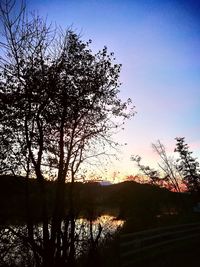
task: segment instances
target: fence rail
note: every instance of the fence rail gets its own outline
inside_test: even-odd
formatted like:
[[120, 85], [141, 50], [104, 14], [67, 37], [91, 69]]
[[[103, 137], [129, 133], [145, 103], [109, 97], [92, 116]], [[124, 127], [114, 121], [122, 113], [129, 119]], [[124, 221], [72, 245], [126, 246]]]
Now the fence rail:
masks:
[[191, 223], [189, 224], [185, 224], [167, 227], [157, 228], [140, 232], [121, 235], [120, 240], [120, 246], [121, 266], [126, 267], [130, 266], [139, 258], [136, 256], [146, 251], [150, 251], [151, 249], [160, 247], [186, 239], [195, 238], [200, 235], [200, 223]]

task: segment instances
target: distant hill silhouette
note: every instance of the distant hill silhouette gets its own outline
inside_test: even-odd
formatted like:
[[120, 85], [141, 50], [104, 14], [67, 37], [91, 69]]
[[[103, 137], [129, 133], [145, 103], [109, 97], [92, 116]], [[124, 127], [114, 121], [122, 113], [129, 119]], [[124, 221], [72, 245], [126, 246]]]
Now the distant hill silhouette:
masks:
[[[190, 210], [192, 204], [189, 195], [170, 192], [169, 190], [148, 184], [141, 184], [131, 181], [127, 181], [117, 184], [103, 186], [99, 183], [92, 182], [90, 183], [76, 183], [74, 198], [77, 216], [83, 216], [89, 218], [94, 218], [103, 213], [109, 213], [115, 211], [115, 215], [119, 218], [126, 219], [138, 219], [142, 220], [145, 218], [146, 222], [164, 214], [172, 214], [180, 211], [184, 203], [184, 208], [189, 208]], [[1, 223], [20, 220], [24, 221], [26, 217], [27, 201], [26, 193], [29, 189], [31, 215], [32, 214], [33, 219], [38, 221], [41, 215], [40, 194], [38, 183], [36, 179], [28, 179], [28, 183], [25, 177], [16, 177], [3, 175], [5, 176], [0, 176], [0, 213]], [[56, 186], [55, 182], [46, 181], [49, 217], [52, 213]], [[68, 207], [69, 184], [66, 184], [66, 210]], [[185, 205], [187, 202], [187, 207]]]

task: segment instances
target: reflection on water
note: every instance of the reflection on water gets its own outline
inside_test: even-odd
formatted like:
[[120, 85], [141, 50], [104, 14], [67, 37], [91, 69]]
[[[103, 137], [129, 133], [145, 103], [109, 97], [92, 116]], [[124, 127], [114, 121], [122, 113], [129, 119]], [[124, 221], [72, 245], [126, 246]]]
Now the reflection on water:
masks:
[[[93, 225], [96, 226], [98, 226], [100, 223], [103, 228], [108, 230], [113, 233], [114, 232], [119, 228], [123, 226], [124, 222], [123, 220], [119, 220], [114, 217], [115, 216], [105, 215], [101, 215], [101, 216], [97, 218], [97, 219], [93, 221]], [[89, 221], [83, 218], [79, 219], [78, 220], [78, 224], [88, 224], [89, 222]]]
[[[91, 239], [91, 229], [92, 231], [92, 238], [95, 240], [99, 233], [99, 229], [101, 229], [101, 233], [100, 237], [98, 241], [101, 242], [112, 236], [117, 230], [123, 226], [124, 221], [120, 220], [116, 220], [114, 216], [107, 215], [103, 215], [91, 222], [83, 218], [76, 220], [75, 239], [76, 255], [79, 256], [86, 252], [89, 246]], [[4, 227], [0, 228], [0, 255], [2, 255], [2, 252], [6, 250], [6, 252], [3, 258], [0, 258], [0, 266], [4, 266], [2, 263], [8, 262], [9, 264], [12, 263], [16, 266], [22, 266], [21, 263], [24, 266], [29, 266], [28, 260], [32, 257], [32, 253], [30, 249], [24, 245], [24, 238], [19, 238], [27, 235], [27, 228], [23, 225], [18, 226], [12, 226]], [[35, 241], [39, 243], [42, 242], [42, 228], [40, 224], [34, 226], [34, 237]], [[51, 228], [50, 224], [48, 228]]]
[[[124, 221], [122, 220], [117, 220], [114, 216], [106, 215], [102, 215], [92, 222], [93, 234], [97, 236], [99, 229], [100, 224], [102, 228], [102, 237], [106, 237], [107, 235], [111, 235], [116, 231], [121, 228], [124, 224]], [[84, 235], [89, 236], [90, 232], [89, 234], [90, 228], [89, 230], [90, 223], [89, 221], [83, 218], [77, 220], [77, 230], [75, 231], [80, 231], [82, 227], [83, 228], [85, 233]]]
[[[84, 218], [78, 219], [76, 223], [76, 231], [75, 229], [76, 235], [76, 253], [77, 257], [78, 257], [83, 254], [88, 250], [90, 245], [91, 239], [96, 240], [97, 240], [98, 244], [99, 244], [107, 240], [110, 240], [115, 232], [123, 226], [124, 222], [123, 220], [118, 220], [113, 216], [107, 215], [103, 215], [94, 220], [91, 222], [89, 221]], [[99, 237], [98, 238], [99, 233], [101, 233]]]

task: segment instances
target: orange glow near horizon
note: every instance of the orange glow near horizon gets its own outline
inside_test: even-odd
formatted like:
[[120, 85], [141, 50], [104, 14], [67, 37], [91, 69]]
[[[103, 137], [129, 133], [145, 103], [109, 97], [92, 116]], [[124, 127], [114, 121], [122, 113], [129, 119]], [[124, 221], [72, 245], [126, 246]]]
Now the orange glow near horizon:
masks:
[[[108, 178], [104, 180], [102, 179], [98, 180], [98, 179], [91, 180], [89, 181], [100, 182], [107, 182], [113, 184], [119, 183], [127, 181], [131, 181], [136, 182], [142, 184], [151, 184], [151, 182], [150, 178], [140, 174], [131, 174], [129, 175], [123, 174], [119, 172], [115, 172], [111, 173], [110, 179]], [[165, 181], [161, 178], [159, 182], [155, 184], [162, 188], [165, 188], [171, 191], [176, 192], [178, 191], [173, 187], [172, 183], [168, 182]], [[180, 190], [180, 192], [185, 192], [187, 191], [187, 187], [185, 183], [179, 179], [178, 178], [178, 183]]]

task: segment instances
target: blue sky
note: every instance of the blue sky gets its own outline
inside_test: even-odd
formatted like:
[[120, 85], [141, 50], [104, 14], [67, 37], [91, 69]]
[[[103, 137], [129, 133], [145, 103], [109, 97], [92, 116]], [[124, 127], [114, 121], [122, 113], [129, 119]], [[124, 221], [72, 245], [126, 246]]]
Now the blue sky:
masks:
[[151, 143], [159, 139], [164, 143], [170, 154], [173, 150], [175, 145], [174, 137], [185, 136], [195, 155], [200, 157], [200, 1], [166, 0], [161, 1], [155, 0], [131, 0], [106, 0], [65, 0], [60, 1], [40, 0], [27, 0], [27, 6], [29, 10], [37, 10], [42, 17], [48, 15], [48, 21], [55, 22], [65, 28], [71, 26], [76, 32], [81, 34], [83, 40], [93, 39], [92, 48], [94, 52], [106, 45], [110, 51], [114, 52], [118, 63], [122, 63], [121, 81], [122, 83], [120, 96], [124, 99], [130, 97], [136, 107], [137, 115], [125, 125], [125, 130], [116, 136], [116, 140], [128, 144], [121, 151], [118, 162], [113, 161], [107, 168], [111, 171], [115, 171], [124, 174], [130, 174], [135, 172], [134, 165], [130, 160], [131, 153], [141, 155], [145, 163], [154, 165], [157, 160], [151, 149]]

